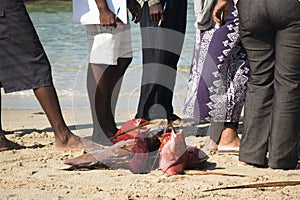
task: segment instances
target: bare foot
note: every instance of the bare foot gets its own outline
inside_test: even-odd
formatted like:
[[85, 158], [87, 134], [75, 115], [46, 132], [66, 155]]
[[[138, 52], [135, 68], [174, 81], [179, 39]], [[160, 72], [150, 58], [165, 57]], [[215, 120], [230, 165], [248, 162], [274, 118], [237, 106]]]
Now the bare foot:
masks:
[[0, 132], [0, 152], [3, 151], [11, 150], [16, 149], [20, 149], [25, 148], [25, 147], [9, 140], [5, 137], [3, 132]]
[[91, 154], [83, 154], [83, 155], [73, 158], [69, 159], [64, 161], [64, 164], [71, 165], [77, 165], [79, 164], [90, 163], [98, 160]]
[[238, 151], [240, 144], [240, 138], [239, 138], [235, 129], [227, 127], [222, 132], [219, 144], [218, 145], [218, 150], [220, 150], [233, 149]]
[[68, 133], [66, 137], [62, 140], [56, 137], [55, 140], [55, 148], [58, 150], [66, 151], [71, 150], [75, 151], [84, 150], [84, 146], [82, 142], [80, 137], [77, 136], [70, 132], [71, 133]]

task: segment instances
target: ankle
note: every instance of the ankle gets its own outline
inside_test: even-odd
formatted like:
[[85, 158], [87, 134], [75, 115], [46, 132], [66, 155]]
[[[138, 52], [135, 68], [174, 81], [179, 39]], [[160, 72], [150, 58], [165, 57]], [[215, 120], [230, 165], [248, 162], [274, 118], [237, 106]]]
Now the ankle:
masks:
[[68, 144], [69, 141], [73, 134], [68, 130], [64, 130], [66, 131], [54, 132], [55, 136], [55, 139], [56, 143], [64, 144]]
[[69, 131], [68, 133], [61, 136], [55, 138], [55, 146], [57, 150], [80, 150], [84, 149], [84, 147], [80, 137], [75, 135], [71, 132]]
[[228, 128], [225, 128], [222, 132], [220, 140], [218, 145], [232, 145], [236, 146], [237, 144], [239, 147], [240, 142], [240, 138], [238, 137], [236, 129], [231, 128], [227, 127]]

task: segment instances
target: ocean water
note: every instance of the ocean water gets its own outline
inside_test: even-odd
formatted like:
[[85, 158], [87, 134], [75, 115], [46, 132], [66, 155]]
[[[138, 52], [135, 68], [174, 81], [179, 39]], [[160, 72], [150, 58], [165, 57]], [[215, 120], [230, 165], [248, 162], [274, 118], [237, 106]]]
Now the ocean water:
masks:
[[[29, 13], [35, 27], [46, 52], [51, 63], [54, 82], [59, 98], [60, 102], [62, 108], [88, 108], [89, 106], [86, 89], [86, 73], [88, 60], [87, 57], [87, 42], [85, 28], [84, 26], [77, 26], [73, 25], [71, 8], [66, 9], [66, 11], [51, 12], [36, 8], [37, 9], [31, 9]], [[141, 80], [141, 42], [139, 25], [132, 24], [132, 35], [134, 58], [124, 77], [119, 99], [117, 107], [124, 109], [136, 108], [138, 103], [139, 91]], [[194, 19], [193, 2], [189, 0], [188, 7], [188, 15], [187, 30], [183, 49], [179, 63], [175, 88], [174, 93], [174, 107], [182, 107], [187, 89], [188, 75], [193, 52], [195, 30], [194, 25]], [[32, 91], [24, 91], [7, 94], [2, 91], [2, 109], [40, 109], [40, 106], [34, 96]], [[66, 5], [72, 6], [70, 3]]]

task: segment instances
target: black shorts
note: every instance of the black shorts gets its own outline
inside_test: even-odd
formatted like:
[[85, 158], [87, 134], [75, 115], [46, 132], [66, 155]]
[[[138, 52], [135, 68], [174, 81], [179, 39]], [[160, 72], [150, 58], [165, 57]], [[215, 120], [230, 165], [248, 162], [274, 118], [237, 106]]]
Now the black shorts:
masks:
[[40, 41], [25, 7], [23, 0], [0, 0], [0, 86], [2, 85], [6, 93], [31, 89], [41, 88], [40, 87], [52, 85], [51, 67], [48, 59]]

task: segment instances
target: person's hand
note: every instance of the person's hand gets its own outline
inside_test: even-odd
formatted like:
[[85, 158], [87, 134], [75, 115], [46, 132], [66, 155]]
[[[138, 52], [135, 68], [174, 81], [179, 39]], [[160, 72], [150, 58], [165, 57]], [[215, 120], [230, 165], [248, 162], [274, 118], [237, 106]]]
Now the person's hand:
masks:
[[218, 26], [221, 26], [223, 21], [227, 16], [231, 6], [231, 1], [229, 0], [218, 0], [218, 1], [214, 8], [212, 15], [212, 17], [215, 22]]
[[128, 0], [127, 2], [127, 6], [132, 15], [132, 21], [134, 21], [134, 23], [138, 23], [140, 21], [141, 17], [141, 7], [139, 3], [135, 0]]
[[161, 3], [156, 3], [158, 4], [155, 4], [149, 7], [149, 15], [151, 20], [159, 22], [160, 20], [163, 21], [164, 21], [164, 17], [163, 13], [164, 11], [162, 6]]
[[112, 26], [116, 27], [117, 26], [116, 21], [116, 19], [115, 14], [108, 9], [101, 9], [100, 11], [99, 9], [100, 15], [100, 25], [105, 26]]

